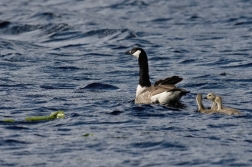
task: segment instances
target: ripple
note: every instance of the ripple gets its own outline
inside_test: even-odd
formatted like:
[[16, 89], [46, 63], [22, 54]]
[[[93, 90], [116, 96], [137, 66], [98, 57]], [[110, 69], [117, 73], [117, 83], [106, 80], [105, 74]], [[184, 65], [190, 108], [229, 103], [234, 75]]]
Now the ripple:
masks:
[[75, 89], [75, 93], [82, 93], [86, 90], [93, 92], [107, 91], [110, 90], [117, 90], [118, 88], [118, 87], [111, 85], [102, 83], [98, 83], [94, 82], [96, 83], [91, 83], [82, 88], [78, 88], [76, 91]]
[[38, 13], [32, 16], [32, 18], [41, 19], [49, 20], [54, 19], [58, 17], [60, 17], [55, 14], [51, 12], [41, 12], [43, 13]]
[[236, 26], [241, 25], [245, 26], [243, 25], [251, 25], [252, 23], [252, 21], [244, 21], [242, 22], [238, 22], [234, 24]]
[[22, 25], [18, 25], [14, 23], [10, 23], [4, 30], [4, 33], [12, 35], [16, 35], [28, 32], [33, 31], [37, 29], [39, 29], [42, 27], [39, 25], [27, 25], [29, 24]]
[[42, 85], [40, 85], [40, 88], [47, 89], [62, 89], [73, 88], [77, 86], [73, 84], [61, 83], [46, 83]]
[[154, 147], [162, 144], [162, 142], [135, 142], [137, 143], [132, 143], [131, 146], [135, 148], [145, 148], [143, 149], [150, 147]]
[[11, 139], [7, 139], [5, 140], [1, 142], [0, 141], [0, 145], [21, 145], [19, 144], [23, 145], [30, 144], [28, 142], [17, 140]]
[[1, 21], [0, 19], [0, 28], [5, 28], [11, 24], [11, 22], [7, 21]]

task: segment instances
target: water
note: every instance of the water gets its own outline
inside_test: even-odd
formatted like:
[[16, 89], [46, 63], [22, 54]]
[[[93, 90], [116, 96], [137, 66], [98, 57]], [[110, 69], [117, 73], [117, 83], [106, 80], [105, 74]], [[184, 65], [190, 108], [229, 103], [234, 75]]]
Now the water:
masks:
[[[60, 0], [49, 1], [45, 0], [30, 1], [26, 0], [13, 1], [1, 0], [0, 5], [0, 119], [15, 118], [15, 123], [0, 123], [0, 147], [1, 151], [0, 166], [140, 166], [252, 166], [252, 160], [251, 104], [252, 92], [251, 88], [252, 54], [252, 2], [244, 0], [203, 1], [199, 0], [184, 1], [180, 0], [158, 1], [152, 0], [106, 1], [76, 0], [72, 1]], [[183, 110], [157, 105], [136, 105], [132, 102], [138, 80], [138, 67], [136, 58], [123, 54], [134, 46], [143, 47], [148, 54], [151, 81], [178, 74], [185, 79], [177, 85], [192, 92], [181, 100], [186, 106]], [[243, 114], [239, 116], [211, 115], [200, 114], [196, 112], [195, 94], [201, 93], [205, 95], [211, 91], [222, 95], [225, 105], [239, 109]], [[47, 115], [58, 110], [63, 110], [66, 115], [65, 119], [32, 123], [24, 121], [25, 117], [40, 115]], [[205, 105], [210, 106], [210, 102], [204, 101]]]

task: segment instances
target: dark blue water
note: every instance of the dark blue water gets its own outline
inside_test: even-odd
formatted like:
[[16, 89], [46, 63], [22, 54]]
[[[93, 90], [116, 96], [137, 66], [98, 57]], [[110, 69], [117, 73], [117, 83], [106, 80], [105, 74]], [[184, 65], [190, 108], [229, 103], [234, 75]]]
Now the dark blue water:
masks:
[[[179, 0], [160, 1], [152, 0], [113, 0], [107, 1], [79, 0], [39, 0], [35, 1], [25, 0], [14, 1], [0, 0], [0, 119], [15, 118], [15, 123], [0, 123], [0, 166], [165, 166], [252, 166], [252, 92], [251, 88], [252, 56], [252, 2], [247, 0], [193, 0], [189, 1]], [[152, 81], [177, 74], [185, 79], [178, 85], [192, 92], [181, 100], [187, 107], [178, 109], [157, 105], [136, 105], [132, 103], [138, 80], [138, 67], [136, 58], [123, 54], [134, 46], [143, 47], [149, 55], [150, 76]], [[243, 114], [239, 116], [211, 115], [200, 114], [196, 112], [195, 94], [200, 93], [205, 94], [212, 92], [222, 95], [225, 105], [239, 109]], [[25, 117], [40, 115], [47, 115], [58, 110], [64, 110], [66, 119], [30, 123], [24, 121]], [[209, 107], [211, 102], [204, 101]]]

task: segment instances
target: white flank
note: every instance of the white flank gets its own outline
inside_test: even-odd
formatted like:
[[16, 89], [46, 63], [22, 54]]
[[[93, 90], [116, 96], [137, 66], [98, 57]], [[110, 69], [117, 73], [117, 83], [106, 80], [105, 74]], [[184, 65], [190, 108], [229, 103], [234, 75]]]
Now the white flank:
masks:
[[180, 100], [181, 97], [180, 92], [180, 91], [170, 91], [166, 92], [163, 92], [159, 94], [155, 95], [151, 97], [151, 101], [152, 103], [159, 102], [161, 104], [165, 104], [175, 100], [176, 101]]

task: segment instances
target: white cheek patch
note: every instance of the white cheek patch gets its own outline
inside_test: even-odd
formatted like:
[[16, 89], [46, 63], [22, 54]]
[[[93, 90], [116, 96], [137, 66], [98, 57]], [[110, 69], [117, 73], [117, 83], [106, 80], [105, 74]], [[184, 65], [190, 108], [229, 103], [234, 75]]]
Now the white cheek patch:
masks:
[[134, 56], [138, 58], [139, 58], [139, 56], [141, 53], [140, 49], [139, 51], [138, 49], [136, 52], [132, 54]]

